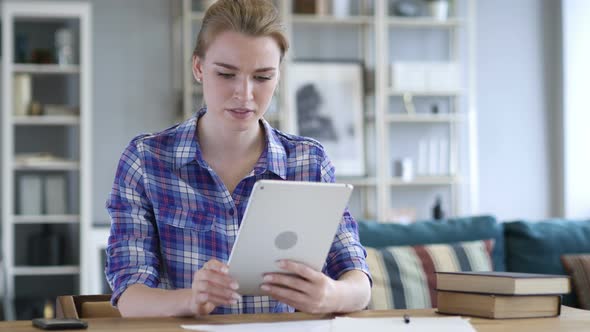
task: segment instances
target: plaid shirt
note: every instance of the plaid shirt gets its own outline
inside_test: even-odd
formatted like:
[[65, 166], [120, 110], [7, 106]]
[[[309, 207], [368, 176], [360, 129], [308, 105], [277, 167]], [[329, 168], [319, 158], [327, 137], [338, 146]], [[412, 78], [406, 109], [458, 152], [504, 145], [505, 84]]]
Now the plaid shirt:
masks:
[[[273, 128], [263, 120], [266, 138], [266, 147], [250, 174], [239, 183], [232, 194], [228, 191], [217, 174], [211, 169], [203, 158], [197, 139], [197, 121], [207, 111], [203, 108], [195, 117], [159, 133], [139, 136], [133, 139], [123, 153], [118, 166], [113, 187], [107, 202], [107, 208], [112, 220], [111, 230], [107, 250], [106, 276], [113, 290], [111, 302], [116, 305], [120, 296], [130, 285], [138, 284], [167, 289], [191, 288], [194, 273], [212, 258], [227, 263], [254, 183], [260, 179], [280, 179], [294, 181], [335, 182], [334, 168], [320, 144], [313, 140], [285, 134]], [[366, 252], [359, 242], [356, 222], [346, 209], [323, 269], [323, 273], [336, 280], [346, 271], [358, 269], [370, 276], [365, 260]], [[238, 313], [293, 312], [294, 308], [265, 296], [243, 296], [236, 305], [217, 307], [213, 313]]]

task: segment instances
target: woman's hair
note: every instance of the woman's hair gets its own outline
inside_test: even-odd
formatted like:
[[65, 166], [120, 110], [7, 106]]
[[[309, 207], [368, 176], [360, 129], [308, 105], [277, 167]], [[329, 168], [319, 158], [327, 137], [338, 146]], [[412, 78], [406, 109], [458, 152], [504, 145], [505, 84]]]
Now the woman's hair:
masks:
[[280, 48], [282, 60], [289, 47], [288, 41], [286, 37], [284, 26], [282, 25], [278, 11], [270, 1], [266, 0], [218, 0], [210, 6], [205, 13], [200, 31], [198, 35], [196, 45], [193, 52], [193, 56], [204, 58], [207, 48], [218, 34], [227, 31], [233, 31], [256, 37], [268, 36], [274, 38]]

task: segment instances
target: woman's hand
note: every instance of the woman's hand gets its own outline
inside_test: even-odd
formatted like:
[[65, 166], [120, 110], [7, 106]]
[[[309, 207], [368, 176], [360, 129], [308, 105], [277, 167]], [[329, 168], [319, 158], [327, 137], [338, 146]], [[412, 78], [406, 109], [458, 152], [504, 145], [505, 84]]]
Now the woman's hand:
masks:
[[306, 265], [292, 261], [287, 260], [283, 260], [278, 263], [281, 269], [290, 274], [272, 273], [266, 274], [264, 278], [264, 283], [260, 288], [270, 296], [279, 301], [289, 305], [301, 311], [309, 313], [329, 313], [341, 311], [339, 307], [338, 290], [338, 281], [332, 279], [321, 272], [316, 271]]
[[233, 278], [228, 275], [228, 266], [214, 259], [211, 259], [199, 270], [195, 273], [192, 284], [192, 294], [190, 302], [190, 312], [196, 315], [206, 315], [210, 313], [218, 306], [236, 304], [241, 297], [236, 291], [239, 287], [237, 282]]

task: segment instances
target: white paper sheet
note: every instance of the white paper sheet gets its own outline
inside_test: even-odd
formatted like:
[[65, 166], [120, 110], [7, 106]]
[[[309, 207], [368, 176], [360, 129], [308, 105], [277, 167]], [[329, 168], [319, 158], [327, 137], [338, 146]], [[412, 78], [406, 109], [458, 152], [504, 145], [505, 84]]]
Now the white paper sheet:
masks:
[[388, 331], [404, 331], [413, 332], [426, 331], [449, 332], [476, 332], [468, 320], [460, 317], [410, 317], [410, 323], [406, 324], [402, 317], [378, 318], [359, 318], [337, 317], [332, 322], [332, 327], [331, 332], [348, 332], [369, 331], [373, 332]]
[[402, 317], [378, 318], [360, 318], [338, 317], [332, 320], [320, 320], [304, 321], [261, 323], [232, 324], [222, 325], [182, 325], [181, 328], [206, 332], [232, 332], [236, 331], [243, 332], [271, 332], [298, 332], [302, 331], [313, 332], [348, 332], [369, 331], [373, 332], [388, 331], [402, 331], [415, 332], [426, 331], [449, 332], [476, 332], [468, 320], [460, 317], [438, 317], [434, 318], [418, 317], [411, 317], [410, 323], [406, 324]]
[[305, 331], [314, 332], [330, 332], [332, 320], [311, 320], [309, 321], [297, 321], [283, 322], [261, 323], [230, 324], [222, 325], [181, 325], [182, 328], [190, 330], [196, 330], [206, 332], [232, 332], [236, 331], [243, 332], [297, 332]]

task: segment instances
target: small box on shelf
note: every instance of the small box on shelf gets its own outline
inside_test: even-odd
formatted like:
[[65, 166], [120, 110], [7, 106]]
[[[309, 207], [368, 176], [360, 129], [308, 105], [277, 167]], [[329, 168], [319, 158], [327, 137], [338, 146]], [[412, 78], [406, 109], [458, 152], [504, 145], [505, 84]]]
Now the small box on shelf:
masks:
[[29, 114], [29, 108], [31, 104], [32, 100], [32, 79], [30, 74], [15, 74], [14, 76], [13, 93], [14, 115], [19, 116], [23, 116]]
[[460, 90], [460, 80], [459, 65], [454, 62], [400, 62], [391, 63], [391, 86], [393, 91], [398, 91], [402, 92], [406, 91], [427, 92], [431, 92], [435, 93], [439, 91], [456, 91]]

